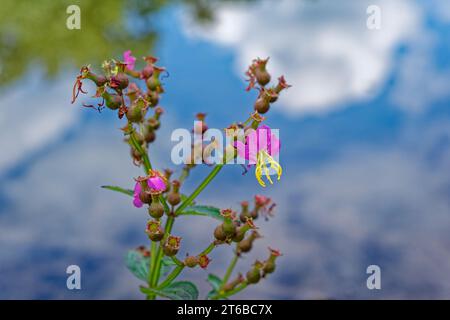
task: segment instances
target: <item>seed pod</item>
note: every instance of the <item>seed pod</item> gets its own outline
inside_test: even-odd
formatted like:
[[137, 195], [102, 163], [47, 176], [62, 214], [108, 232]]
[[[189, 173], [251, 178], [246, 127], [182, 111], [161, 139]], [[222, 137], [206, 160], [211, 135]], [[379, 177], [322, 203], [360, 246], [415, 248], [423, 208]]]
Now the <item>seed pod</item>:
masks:
[[89, 70], [86, 74], [86, 78], [90, 79], [91, 80], [95, 83], [97, 87], [101, 87], [102, 86], [107, 82], [107, 78], [103, 75], [98, 75], [90, 71]]
[[172, 205], [174, 206], [178, 205], [181, 201], [181, 197], [178, 193], [170, 192], [167, 197], [167, 201]]
[[198, 264], [198, 258], [194, 256], [188, 256], [184, 261], [184, 263], [187, 267], [192, 268], [196, 267]]
[[110, 86], [115, 89], [122, 90], [128, 87], [129, 83], [129, 79], [128, 78], [123, 72], [120, 72], [116, 75], [111, 77], [110, 82]]
[[181, 201], [181, 197], [179, 193], [180, 182], [178, 180], [174, 180], [173, 182], [172, 180], [172, 189], [170, 193], [169, 193], [167, 197], [167, 201], [173, 206], [174, 206], [178, 205]]
[[163, 230], [160, 226], [160, 221], [156, 220], [151, 220], [147, 223], [147, 227], [146, 232], [151, 240], [154, 241], [161, 241], [164, 235], [164, 231]]
[[253, 269], [247, 272], [246, 277], [248, 283], [250, 284], [254, 284], [258, 283], [261, 277], [260, 270], [257, 268], [253, 268]]
[[153, 142], [156, 138], [156, 134], [152, 127], [146, 126], [144, 126], [143, 135], [144, 139], [146, 143], [150, 143]]
[[102, 96], [105, 100], [105, 106], [112, 110], [117, 110], [122, 104], [122, 100], [120, 96], [116, 94], [111, 94], [105, 91], [105, 92], [102, 93]]
[[169, 256], [173, 256], [177, 254], [180, 246], [181, 237], [169, 236], [166, 241], [163, 247], [163, 251], [165, 255]]
[[244, 252], [244, 253], [248, 252], [252, 249], [252, 245], [253, 241], [249, 238], [247, 239], [245, 239], [238, 243], [238, 251], [240, 252]]
[[147, 79], [151, 77], [153, 75], [154, 69], [153, 65], [149, 64], [147, 64], [143, 69], [141, 72], [141, 76], [143, 79]]
[[160, 128], [160, 121], [154, 118], [149, 118], [148, 120], [148, 124], [152, 129], [156, 130]]
[[143, 109], [136, 104], [134, 104], [130, 106], [127, 111], [126, 114], [127, 119], [131, 122], [138, 123], [142, 121], [144, 117], [142, 110]]
[[157, 91], [158, 88], [161, 84], [159, 79], [153, 75], [153, 76], [148, 78], [146, 81], [147, 88], [151, 91]]
[[152, 107], [157, 105], [159, 101], [159, 96], [158, 92], [154, 91], [148, 91], [146, 99]]
[[254, 73], [258, 83], [262, 86], [264, 86], [269, 83], [271, 79], [271, 75], [269, 74], [265, 68], [265, 64], [264, 63], [264, 67], [258, 67], [256, 68]]
[[270, 107], [270, 105], [269, 100], [262, 96], [259, 96], [254, 105], [254, 108], [258, 113], [263, 114], [267, 113], [269, 111]]
[[244, 201], [241, 203], [242, 209], [241, 213], [239, 217], [242, 223], [245, 223], [251, 216], [248, 210], [248, 205], [249, 205], [247, 201]]
[[139, 195], [139, 199], [144, 203], [149, 204], [152, 202], [152, 198], [150, 193], [149, 192], [144, 190], [144, 187], [142, 191]]
[[164, 214], [164, 208], [162, 204], [160, 203], [159, 199], [155, 199], [153, 196], [153, 200], [148, 209], [149, 215], [156, 219], [157, 219], [161, 218]]
[[276, 267], [275, 263], [271, 261], [267, 261], [264, 265], [263, 270], [264, 274], [269, 274], [274, 272]]
[[236, 232], [233, 238], [232, 237], [232, 241], [237, 242], [239, 242], [243, 240], [245, 236], [245, 234], [247, 230], [244, 229], [243, 230], [242, 227], [238, 228], [237, 228]]
[[214, 231], [214, 236], [217, 240], [221, 241], [225, 241], [227, 237], [223, 230], [222, 225], [220, 225], [216, 227]]

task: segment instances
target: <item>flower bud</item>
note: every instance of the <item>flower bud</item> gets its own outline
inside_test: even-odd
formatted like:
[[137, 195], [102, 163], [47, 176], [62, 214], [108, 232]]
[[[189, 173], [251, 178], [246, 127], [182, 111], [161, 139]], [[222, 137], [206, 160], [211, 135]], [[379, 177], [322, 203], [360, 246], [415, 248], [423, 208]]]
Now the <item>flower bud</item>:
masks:
[[152, 194], [152, 201], [148, 209], [149, 215], [156, 219], [157, 219], [161, 218], [164, 214], [165, 211], [164, 208], [159, 199], [159, 194]]
[[180, 246], [181, 237], [172, 236], [170, 235], [167, 239], [163, 247], [163, 251], [165, 255], [169, 256], [173, 256], [177, 254], [179, 250]]
[[193, 268], [197, 266], [199, 262], [197, 257], [193, 256], [188, 256], [184, 261], [184, 263], [187, 267], [192, 268]]
[[164, 232], [160, 225], [160, 221], [156, 220], [149, 220], [147, 224], [146, 232], [151, 240], [156, 242], [161, 241], [164, 235]]

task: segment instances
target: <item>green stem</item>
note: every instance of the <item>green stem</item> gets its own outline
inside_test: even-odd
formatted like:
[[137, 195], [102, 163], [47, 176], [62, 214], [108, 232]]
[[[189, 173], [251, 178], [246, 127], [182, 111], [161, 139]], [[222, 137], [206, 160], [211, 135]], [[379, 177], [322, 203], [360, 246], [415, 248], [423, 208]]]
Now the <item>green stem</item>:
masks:
[[182, 265], [178, 265], [167, 277], [158, 287], [158, 289], [161, 289], [167, 286], [181, 273], [185, 266], [184, 264]]
[[[153, 267], [155, 264], [156, 259], [156, 255], [157, 247], [156, 242], [152, 241], [151, 242], [151, 256], [149, 268], [148, 281], [149, 287], [151, 284], [151, 271]], [[155, 296], [154, 294], [150, 295], [151, 294], [147, 295], [147, 299], [153, 300], [154, 298], [155, 300]]]
[[148, 175], [150, 170], [152, 170], [152, 166], [149, 159], [148, 155], [136, 139], [134, 135], [134, 133], [133, 131], [130, 135], [130, 141], [135, 149], [138, 151], [141, 156], [143, 160], [144, 167], [146, 175]]
[[169, 216], [166, 221], [164, 236], [160, 243], [156, 256], [156, 262], [155, 266], [152, 271], [151, 281], [151, 285], [156, 287], [159, 279], [163, 253], [162, 247], [165, 241], [170, 234], [173, 226], [174, 221], [174, 217], [173, 216]]
[[214, 167], [214, 168], [209, 174], [202, 182], [187, 199], [185, 199], [177, 209], [175, 212], [175, 216], [176, 215], [181, 212], [199, 195], [203, 190], [215, 177], [220, 171], [222, 169], [223, 165], [224, 164], [219, 164]]
[[248, 286], [248, 284], [247, 282], [243, 282], [242, 284], [238, 286], [234, 289], [229, 291], [222, 294], [219, 294], [211, 298], [211, 300], [216, 300], [222, 298], [226, 298], [232, 295], [236, 294], [244, 289]]
[[210, 253], [215, 247], [216, 246], [215, 242], [212, 242], [206, 249], [202, 251], [199, 255], [206, 255]]
[[174, 262], [176, 265], [181, 266], [185, 264], [175, 256], [172, 256], [171, 258]]
[[160, 243], [157, 253], [155, 266], [151, 272], [151, 286], [155, 287], [158, 283], [159, 279], [163, 253], [162, 247], [165, 241], [170, 234], [173, 226], [174, 221], [174, 217], [188, 206], [203, 190], [215, 177], [219, 173], [223, 166], [223, 163], [215, 166], [213, 170], [209, 174], [186, 200], [182, 202], [173, 215], [169, 215], [166, 222], [164, 236]]
[[235, 267], [239, 257], [235, 252], [235, 254], [228, 267], [225, 275], [222, 281], [221, 289], [227, 283]]

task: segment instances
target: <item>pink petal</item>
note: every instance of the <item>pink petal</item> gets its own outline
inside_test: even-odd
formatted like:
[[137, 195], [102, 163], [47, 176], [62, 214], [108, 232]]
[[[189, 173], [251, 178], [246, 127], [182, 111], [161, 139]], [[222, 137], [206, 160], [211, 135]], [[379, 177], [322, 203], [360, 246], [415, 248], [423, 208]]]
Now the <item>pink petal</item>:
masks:
[[134, 198], [133, 202], [134, 206], [139, 208], [143, 206], [143, 204], [141, 200], [140, 201], [140, 196], [139, 196], [142, 190], [142, 188], [140, 182], [138, 182], [135, 184], [134, 193]]
[[135, 57], [131, 55], [131, 50], [128, 50], [123, 53], [124, 61], [127, 64], [127, 68], [131, 70], [133, 70], [135, 66], [136, 59]]
[[133, 203], [135, 207], [140, 208], [144, 205], [143, 204], [139, 197], [138, 195], [138, 197], [134, 197]]
[[270, 141], [269, 148], [269, 150], [268, 151], [271, 156], [274, 156], [278, 154], [280, 150], [280, 145], [281, 147], [280, 141], [276, 136], [272, 134]]
[[248, 159], [246, 157], [246, 146], [243, 142], [239, 141], [236, 141], [234, 144], [234, 145], [237, 149], [238, 153], [238, 156], [244, 159]]
[[157, 176], [155, 176], [148, 179], [148, 184], [150, 188], [157, 191], [161, 191], [165, 190], [166, 186], [166, 185], [164, 181], [161, 177]]

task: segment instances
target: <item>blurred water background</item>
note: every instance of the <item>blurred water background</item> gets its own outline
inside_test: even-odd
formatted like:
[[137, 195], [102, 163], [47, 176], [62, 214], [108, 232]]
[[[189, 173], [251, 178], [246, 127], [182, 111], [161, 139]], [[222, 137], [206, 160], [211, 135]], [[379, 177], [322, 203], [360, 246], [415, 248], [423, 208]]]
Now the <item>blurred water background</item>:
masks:
[[[259, 193], [271, 197], [278, 203], [276, 216], [260, 226], [265, 236], [251, 255], [240, 262], [236, 270], [245, 272], [255, 258], [265, 258], [268, 244], [284, 252], [276, 273], [257, 286], [251, 287], [236, 297], [252, 299], [357, 298], [450, 298], [450, 41], [450, 2], [443, 0], [357, 0], [149, 1], [22, 1], [2, 0], [0, 35], [0, 298], [5, 299], [119, 299], [142, 298], [137, 288], [140, 282], [125, 268], [124, 259], [127, 250], [148, 242], [144, 233], [146, 212], [132, 207], [127, 197], [100, 189], [105, 183], [130, 187], [140, 170], [132, 165], [119, 128], [123, 125], [111, 112], [99, 113], [70, 104], [72, 83], [81, 65], [90, 64], [95, 70], [105, 58], [118, 57], [129, 48], [138, 57], [149, 54], [158, 56], [171, 75], [165, 80], [166, 93], [160, 103], [167, 110], [150, 157], [156, 166], [165, 168], [170, 161], [170, 134], [174, 128], [191, 128], [196, 111], [206, 112], [209, 127], [222, 128], [234, 120], [244, 119], [251, 110], [256, 93], [245, 93], [244, 71], [252, 58], [270, 56], [269, 70], [273, 75], [284, 74], [293, 87], [273, 106], [267, 124], [280, 130], [282, 145], [280, 158], [284, 171], [281, 181], [264, 189], [259, 186], [251, 173], [243, 177], [240, 166], [228, 166], [200, 197], [198, 202], [239, 209], [239, 202]], [[183, 254], [204, 246], [217, 222], [202, 217], [177, 221], [175, 231], [184, 240]], [[209, 270], [188, 270], [182, 278], [197, 281], [204, 296], [209, 289], [205, 279], [209, 271], [223, 275], [222, 265], [231, 257], [226, 247], [214, 252]], [[66, 266], [77, 263], [82, 269], [82, 291], [69, 291], [66, 287]], [[382, 290], [366, 289], [366, 268], [373, 263], [382, 269]], [[66, 29], [66, 6], [77, 3], [81, 9], [81, 30]], [[383, 17], [380, 31], [366, 28], [368, 5], [379, 5]], [[208, 168], [197, 168], [187, 186], [192, 189], [207, 173]]]

